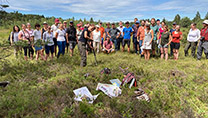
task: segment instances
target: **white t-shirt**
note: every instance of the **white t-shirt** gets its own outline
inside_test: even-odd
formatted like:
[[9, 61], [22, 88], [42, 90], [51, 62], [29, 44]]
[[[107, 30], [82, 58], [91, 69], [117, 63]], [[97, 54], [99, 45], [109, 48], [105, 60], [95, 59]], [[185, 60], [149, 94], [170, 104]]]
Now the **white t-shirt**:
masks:
[[199, 40], [200, 36], [200, 30], [199, 29], [195, 29], [195, 30], [190, 29], [189, 33], [187, 37], [187, 40], [190, 42], [197, 42]]
[[[121, 37], [123, 37], [123, 29], [126, 27], [122, 26], [122, 29], [120, 26], [116, 28], [121, 32], [120, 38]], [[118, 33], [119, 35], [119, 32]]]
[[53, 33], [53, 38], [55, 38], [56, 31], [58, 30], [59, 26], [58, 24], [57, 27], [54, 23], [51, 27], [51, 29]]
[[77, 29], [77, 34], [78, 40], [79, 40], [82, 33], [82, 30], [78, 31]]
[[54, 45], [53, 37], [53, 33], [51, 32], [49, 35], [48, 31], [47, 31], [43, 33], [43, 41], [47, 43], [46, 45], [50, 46]]
[[34, 31], [33, 29], [29, 30], [30, 29], [26, 29], [29, 33], [31, 37]]
[[18, 38], [19, 32], [15, 32], [13, 33], [12, 31], [10, 35], [13, 37], [13, 41], [16, 42], [20, 40]]
[[62, 30], [58, 29], [56, 32], [58, 33], [57, 41], [65, 41], [65, 37], [64, 37], [66, 32], [64, 31], [66, 30]]
[[100, 42], [100, 37], [101, 35], [100, 30], [98, 33], [95, 29], [95, 31], [93, 31], [93, 40], [96, 42]]
[[34, 41], [40, 40], [41, 38], [41, 31], [39, 30], [34, 30], [34, 33], [33, 31], [32, 36], [34, 36]]

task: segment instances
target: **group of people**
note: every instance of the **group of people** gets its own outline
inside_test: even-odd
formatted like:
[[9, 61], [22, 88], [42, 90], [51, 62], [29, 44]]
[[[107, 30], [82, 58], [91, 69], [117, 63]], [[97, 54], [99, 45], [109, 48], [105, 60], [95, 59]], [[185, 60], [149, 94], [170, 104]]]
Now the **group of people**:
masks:
[[[67, 21], [61, 22], [57, 19], [55, 19], [55, 23], [50, 27], [45, 21], [43, 24], [43, 28], [41, 28], [40, 24], [36, 24], [34, 31], [31, 27], [30, 23], [22, 24], [22, 31], [16, 24], [13, 28], [13, 31], [11, 32], [10, 37], [11, 44], [16, 44], [20, 40], [26, 42], [26, 45], [22, 47], [15, 45], [14, 53], [17, 56], [19, 50], [24, 49], [24, 55], [25, 60], [28, 60], [28, 55], [32, 60], [35, 51], [36, 53], [36, 60], [40, 58], [46, 61], [51, 54], [51, 59], [53, 59], [55, 53], [58, 59], [62, 53], [63, 56], [65, 54], [65, 50], [70, 52], [70, 56], [73, 56], [74, 48], [78, 43], [78, 48], [80, 52], [81, 58], [81, 66], [87, 66], [87, 55], [89, 51], [94, 51], [98, 53], [101, 51], [108, 54], [114, 52], [119, 51], [122, 44], [122, 51], [124, 51], [127, 44], [128, 51], [130, 54], [131, 37], [132, 39], [133, 49], [136, 54], [139, 54], [147, 60], [151, 59], [150, 58], [150, 54], [155, 58], [156, 52], [160, 54], [162, 60], [163, 58], [168, 61], [168, 49], [170, 45], [170, 55], [173, 55], [175, 60], [178, 60], [180, 44], [180, 42], [183, 38], [182, 32], [180, 30], [180, 26], [175, 23], [172, 24], [172, 28], [170, 30], [164, 21], [162, 22], [158, 19], [152, 18], [150, 22], [143, 20], [141, 22], [136, 18], [134, 19], [134, 23], [131, 27], [129, 22], [125, 22], [125, 27], [122, 21], [119, 22], [119, 26], [117, 28], [115, 23], [106, 23], [106, 28], [104, 28], [102, 22], [97, 25], [87, 23], [83, 26], [82, 22], [76, 25], [78, 27], [75, 27], [73, 21], [70, 21], [68, 27]], [[208, 20], [203, 21], [203, 22], [203, 28], [201, 31], [196, 28], [196, 24], [194, 23], [191, 24], [191, 28], [188, 34], [187, 39], [187, 44], [184, 51], [186, 56], [188, 55], [188, 51], [191, 46], [192, 52], [192, 56], [195, 57], [196, 48], [199, 42], [197, 53], [197, 59], [200, 60], [202, 55], [203, 49], [206, 56], [208, 60]], [[57, 45], [58, 47], [58, 54], [57, 51]]]

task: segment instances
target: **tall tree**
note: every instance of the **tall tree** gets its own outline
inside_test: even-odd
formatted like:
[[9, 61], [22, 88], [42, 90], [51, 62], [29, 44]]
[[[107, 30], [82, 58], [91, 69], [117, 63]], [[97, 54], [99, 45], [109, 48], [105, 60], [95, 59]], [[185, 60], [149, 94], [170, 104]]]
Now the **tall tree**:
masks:
[[181, 26], [186, 28], [190, 26], [192, 22], [190, 19], [191, 18], [185, 17], [181, 19]]
[[193, 20], [193, 22], [197, 22], [201, 20], [201, 16], [198, 10], [197, 13]]
[[94, 21], [92, 17], [90, 19], [90, 23], [94, 23]]
[[173, 22], [177, 22], [175, 23], [180, 24], [180, 22], [181, 18], [179, 14], [177, 14], [174, 19]]
[[208, 11], [204, 19], [208, 20]]

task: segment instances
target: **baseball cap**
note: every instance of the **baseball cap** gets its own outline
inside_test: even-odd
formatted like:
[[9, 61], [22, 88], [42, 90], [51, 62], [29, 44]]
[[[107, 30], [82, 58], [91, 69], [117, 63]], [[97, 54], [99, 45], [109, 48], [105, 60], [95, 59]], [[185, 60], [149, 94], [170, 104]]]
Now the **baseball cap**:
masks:
[[44, 20], [43, 25], [47, 24], [46, 20], [45, 22]]
[[129, 24], [128, 20], [126, 23], [125, 21], [125, 24]]
[[73, 21], [70, 21], [70, 23], [73, 23]]
[[67, 23], [67, 21], [62, 22], [65, 23]]
[[208, 20], [204, 20], [203, 23], [204, 24], [208, 24]]
[[59, 19], [55, 19], [55, 23], [59, 23]]
[[178, 23], [174, 22], [173, 21], [173, 25], [176, 25]]
[[82, 24], [77, 24], [77, 27], [80, 27], [81, 25]]
[[140, 24], [140, 21], [136, 21], [136, 24]]
[[157, 19], [157, 21], [160, 21], [160, 19]]

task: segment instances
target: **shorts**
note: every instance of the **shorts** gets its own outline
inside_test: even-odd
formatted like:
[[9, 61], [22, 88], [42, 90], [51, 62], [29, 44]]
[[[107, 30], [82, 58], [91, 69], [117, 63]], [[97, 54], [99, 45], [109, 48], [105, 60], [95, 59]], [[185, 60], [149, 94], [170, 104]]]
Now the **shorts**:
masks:
[[126, 43], [129, 48], [130, 46], [130, 40], [128, 39], [123, 39], [122, 44], [123, 47], [125, 47]]
[[[103, 52], [107, 53], [109, 52], [105, 49], [103, 49]], [[111, 49], [109, 53], [113, 52], [114, 50], [115, 49]]]
[[48, 54], [49, 54], [50, 51], [52, 55], [54, 52], [54, 45], [51, 46], [45, 45], [45, 53]]
[[74, 49], [76, 45], [76, 41], [69, 41], [69, 46], [72, 51]]
[[171, 43], [173, 49], [177, 49], [177, 51], [180, 47], [180, 43], [176, 43], [172, 42]]
[[152, 43], [152, 50], [155, 50], [157, 47], [157, 40], [153, 40]]
[[55, 38], [53, 38], [54, 44], [54, 46], [57, 46], [57, 39]]
[[35, 51], [39, 51], [39, 50], [43, 49], [42, 46], [38, 47], [39, 46], [35, 46]]

